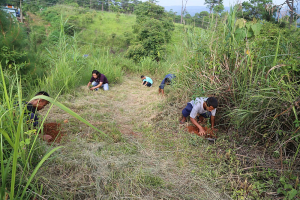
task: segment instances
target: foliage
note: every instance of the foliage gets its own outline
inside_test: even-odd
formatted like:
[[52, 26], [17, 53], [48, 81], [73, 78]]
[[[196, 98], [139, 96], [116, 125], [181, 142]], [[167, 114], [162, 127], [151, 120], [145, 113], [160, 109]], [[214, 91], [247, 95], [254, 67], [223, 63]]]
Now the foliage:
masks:
[[[15, 99], [18, 102], [23, 102], [22, 95], [21, 85], [18, 79], [10, 80], [11, 81], [16, 81], [16, 84], [11, 84], [9, 88], [6, 88], [5, 77], [2, 68], [0, 64], [2, 89], [3, 95], [0, 108], [1, 116], [1, 121], [6, 121], [6, 124], [1, 123], [0, 133], [1, 131], [0, 140], [1, 177], [0, 198], [3, 199], [9, 196], [10, 199], [15, 199], [15, 197], [22, 198], [26, 193], [27, 189], [31, 182], [37, 171], [47, 158], [55, 151], [61, 147], [58, 147], [46, 153], [40, 160], [41, 161], [32, 160], [35, 155], [39, 151], [35, 150], [38, 134], [36, 134], [37, 130], [30, 130], [30, 125], [28, 125], [22, 104], [20, 103], [17, 107], [15, 104]], [[31, 186], [31, 190], [37, 191], [39, 189]], [[12, 93], [17, 90], [17, 93]]]
[[211, 14], [213, 9], [214, 12], [220, 13], [218, 12], [222, 12], [223, 9], [224, 11], [223, 0], [205, 0], [205, 3], [203, 4], [207, 5], [208, 9], [209, 8]]
[[140, 61], [142, 57], [148, 56], [157, 61], [161, 59], [165, 49], [164, 45], [170, 41], [171, 37], [171, 31], [175, 30], [171, 19], [167, 17], [167, 13], [164, 10], [164, 8], [153, 3], [148, 2], [140, 3], [137, 7], [135, 12], [137, 16], [136, 19], [136, 24], [134, 27], [134, 33], [136, 33], [138, 41], [133, 45], [129, 48], [126, 54], [126, 57], [134, 59], [136, 61]]
[[[107, 5], [108, 9], [118, 11], [117, 15], [113, 13], [95, 12], [88, 7], [100, 5], [86, 3], [85, 8], [77, 6], [73, 1], [68, 1], [68, 6], [57, 6], [44, 9], [40, 15], [50, 26], [31, 26], [29, 35], [30, 47], [40, 58], [36, 63], [36, 70], [41, 70], [45, 76], [23, 87], [40, 89], [55, 93], [71, 93], [80, 86], [86, 85], [91, 76], [91, 71], [96, 69], [107, 76], [110, 84], [120, 83], [125, 72], [158, 74], [162, 79], [164, 74], [176, 72], [177, 82], [167, 102], [176, 105], [165, 115], [173, 121], [171, 126], [178, 127], [174, 119], [178, 114], [178, 107], [191, 96], [214, 95], [218, 97], [220, 104], [218, 109], [219, 123], [232, 134], [228, 141], [217, 141], [216, 145], [207, 145], [207, 152], [200, 156], [184, 154], [178, 164], [184, 166], [184, 159], [198, 159], [196, 163], [207, 162], [199, 165], [201, 169], [210, 166], [208, 175], [201, 171], [193, 174], [224, 184], [223, 189], [230, 192], [233, 198], [259, 198], [267, 192], [276, 190], [287, 198], [297, 197], [299, 188], [294, 186], [291, 174], [297, 166], [299, 145], [298, 133], [299, 129], [299, 88], [299, 30], [294, 28], [290, 30], [282, 28], [275, 24], [257, 19], [247, 20], [240, 18], [236, 10], [220, 14], [218, 6], [214, 6], [214, 13], [202, 12], [193, 17], [187, 13], [185, 19], [191, 26], [176, 25], [175, 33], [172, 20], [178, 20], [174, 13], [165, 13], [162, 8], [147, 1], [127, 11], [120, 10], [119, 6], [123, 1], [113, 1]], [[282, 149], [289, 158], [282, 163], [290, 172], [284, 177], [284, 181], [278, 179], [278, 174], [267, 167], [259, 168], [263, 162], [256, 159], [252, 169], [248, 171], [247, 161], [237, 159], [234, 151], [236, 143], [245, 139], [247, 147], [263, 147], [267, 155], [280, 159]], [[156, 175], [140, 174], [138, 183], [150, 187], [165, 187], [165, 182]], [[189, 136], [184, 146], [190, 150], [205, 144], [203, 140]], [[116, 141], [120, 141], [121, 135], [114, 123], [109, 134], [114, 135]], [[169, 139], [175, 137], [170, 134], [170, 138], [162, 140], [161, 144], [168, 146], [170, 152], [180, 152], [173, 149]], [[137, 10], [136, 24], [131, 29], [134, 16], [121, 13]], [[4, 49], [10, 57], [22, 56], [10, 50]], [[106, 192], [117, 185], [112, 181], [107, 184]], [[20, 147], [26, 147], [29, 142], [28, 138], [20, 142]], [[224, 177], [231, 177], [230, 183], [223, 182]], [[6, 71], [7, 79], [14, 76]], [[32, 190], [38, 193], [38, 189], [30, 186]], [[171, 118], [169, 112], [177, 112]], [[28, 131], [28, 137], [32, 138], [33, 134]], [[152, 137], [158, 140], [165, 136]], [[182, 132], [171, 130], [172, 134]], [[201, 29], [194, 26], [201, 26], [207, 30]], [[11, 70], [17, 65], [12, 65]], [[179, 145], [180, 141], [173, 146]]]
[[239, 8], [237, 13], [237, 17], [246, 19], [247, 20], [259, 19], [269, 21], [274, 21], [274, 18], [276, 11], [270, 12], [266, 10], [265, 6], [272, 3], [272, 0], [249, 0], [251, 1], [246, 1], [242, 3], [242, 7]]
[[[37, 12], [51, 6], [53, 6], [57, 4], [63, 4], [79, 8], [80, 7], [84, 8], [88, 8], [97, 10], [110, 11], [126, 13], [133, 13], [136, 6], [142, 2], [138, 0], [129, 1], [131, 0], [105, 0], [101, 1], [95, 0], [80, 0], [82, 1], [74, 0], [39, 0], [33, 4], [29, 1], [23, 1], [23, 9], [24, 11]], [[16, 1], [12, 0], [7, 0], [8, 3], [16, 4]]]
[[[0, 140], [1, 178], [0, 196], [2, 200], [9, 195], [10, 199], [29, 197], [34, 196], [33, 193], [28, 193], [27, 190], [29, 188], [37, 194], [39, 193], [39, 188], [36, 188], [31, 182], [39, 169], [46, 160], [56, 151], [62, 147], [58, 147], [51, 149], [47, 152], [43, 153], [37, 148], [38, 142], [38, 137], [42, 127], [44, 120], [40, 123], [40, 127], [32, 127], [32, 124], [28, 120], [26, 114], [26, 109], [23, 104], [22, 89], [21, 83], [17, 78], [9, 81], [16, 84], [11, 84], [9, 88], [6, 88], [5, 77], [4, 72], [0, 64], [1, 75], [1, 79], [3, 94], [2, 102], [0, 107], [1, 121], [6, 121], [6, 124], [1, 123], [0, 132]], [[105, 134], [100, 131], [95, 127], [75, 113], [63, 105], [57, 102], [52, 98], [44, 96], [37, 96], [32, 99], [42, 98], [59, 107], [74, 117], [88, 125], [105, 136]], [[42, 156], [36, 154], [45, 154]], [[17, 94], [13, 92], [17, 90]]]
[[299, 198], [300, 194], [299, 179], [298, 177], [294, 177], [291, 179], [295, 181], [295, 185], [293, 185], [289, 184], [289, 180], [286, 179], [286, 177], [282, 176], [279, 181], [280, 181], [277, 191], [278, 194], [282, 194], [286, 197], [284, 198], [290, 200]]
[[[299, 158], [299, 102], [300, 91], [298, 86], [299, 80], [299, 48], [299, 41], [295, 41], [295, 35], [299, 35], [299, 29], [295, 28], [291, 30], [281, 28], [276, 24], [260, 20], [246, 21], [235, 16], [236, 12], [233, 8], [228, 16], [225, 24], [217, 23], [205, 30], [200, 30], [196, 28], [187, 28], [185, 44], [188, 52], [192, 52], [186, 66], [181, 67], [179, 76], [184, 85], [180, 91], [190, 88], [188, 96], [209, 96], [213, 95], [218, 97], [220, 104], [219, 115], [221, 116], [220, 121], [223, 126], [237, 131], [237, 137], [247, 138], [251, 142], [245, 144], [246, 146], [256, 144], [262, 146], [270, 154], [280, 149], [293, 159], [288, 160], [286, 165], [289, 173], [295, 174], [296, 163]], [[235, 191], [235, 197], [240, 197], [249, 193], [243, 188]], [[289, 189], [284, 189], [281, 193], [288, 196], [297, 193]], [[257, 194], [267, 190], [260, 181], [255, 187], [261, 188]], [[234, 143], [238, 142], [238, 138], [231, 138], [229, 142]], [[275, 178], [277, 183], [279, 178]]]
[[143, 58], [147, 55], [147, 52], [146, 51], [142, 45], [143, 44], [138, 44], [134, 45], [131, 45], [128, 49], [125, 55], [127, 57], [132, 59], [136, 62], [140, 61]]
[[145, 2], [140, 4], [136, 7], [135, 11], [137, 23], [141, 23], [149, 18], [152, 18], [158, 20], [166, 20], [163, 18], [167, 18], [167, 14], [164, 9], [164, 7], [154, 4], [156, 3]]
[[[5, 69], [10, 68], [8, 67], [14, 66], [22, 74], [26, 74], [30, 73], [33, 67], [31, 60], [34, 61], [34, 56], [30, 52], [30, 47], [28, 44], [28, 39], [25, 30], [21, 24], [15, 22], [16, 19], [10, 18], [12, 17], [4, 12], [5, 11], [0, 10], [0, 62]], [[14, 68], [11, 70], [14, 71]]]

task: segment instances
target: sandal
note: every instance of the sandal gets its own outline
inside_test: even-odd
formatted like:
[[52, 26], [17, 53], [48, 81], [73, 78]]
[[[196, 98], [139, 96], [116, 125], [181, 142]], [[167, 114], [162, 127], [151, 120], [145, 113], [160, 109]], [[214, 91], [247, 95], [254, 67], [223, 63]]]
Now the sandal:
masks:
[[180, 119], [179, 123], [182, 124], [186, 123], [186, 121], [184, 122], [183, 123]]

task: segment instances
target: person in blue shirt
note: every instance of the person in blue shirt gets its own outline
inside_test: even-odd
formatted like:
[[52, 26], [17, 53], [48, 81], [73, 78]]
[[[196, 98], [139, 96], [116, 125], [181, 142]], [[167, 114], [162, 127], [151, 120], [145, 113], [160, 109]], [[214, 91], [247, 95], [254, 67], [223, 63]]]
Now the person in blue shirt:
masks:
[[164, 89], [165, 85], [170, 85], [173, 78], [174, 80], [175, 76], [174, 74], [167, 74], [163, 80], [162, 81], [159, 87], [159, 94], [161, 93], [164, 97]]
[[152, 87], [153, 82], [151, 78], [149, 77], [147, 77], [143, 75], [141, 77], [142, 81], [142, 85], [149, 87]]

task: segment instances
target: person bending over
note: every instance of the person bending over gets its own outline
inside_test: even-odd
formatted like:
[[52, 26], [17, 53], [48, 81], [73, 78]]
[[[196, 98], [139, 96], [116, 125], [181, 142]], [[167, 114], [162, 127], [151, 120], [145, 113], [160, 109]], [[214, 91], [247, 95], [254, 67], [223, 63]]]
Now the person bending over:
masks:
[[218, 102], [216, 98], [212, 97], [207, 98], [205, 97], [200, 97], [193, 100], [191, 102], [187, 103], [187, 106], [182, 110], [182, 114], [183, 116], [180, 122], [182, 124], [186, 123], [186, 119], [189, 115], [191, 121], [195, 126], [199, 128], [199, 134], [201, 135], [205, 135], [205, 131], [204, 128], [196, 121], [197, 114], [200, 114], [200, 121], [203, 121], [204, 118], [210, 118], [211, 120], [211, 126], [212, 130], [214, 130], [216, 109], [218, 106]]
[[164, 97], [164, 89], [165, 85], [170, 85], [173, 78], [174, 80], [175, 76], [174, 74], [167, 74], [163, 80], [162, 81], [159, 87], [159, 94], [161, 93]]
[[143, 75], [141, 77], [142, 81], [142, 85], [149, 87], [151, 87], [153, 83], [152, 79], [149, 77], [147, 77]]
[[[39, 111], [43, 109], [48, 103], [49, 105], [49, 101], [42, 99], [34, 99], [27, 103], [26, 108], [27, 106], [27, 110], [26, 111], [29, 116], [29, 122], [27, 123], [32, 123], [34, 128], [35, 127], [38, 125], [38, 120], [37, 111]], [[34, 96], [44, 95], [49, 97], [49, 95], [48, 93], [44, 91], [40, 91]]]
[[[98, 88], [103, 88], [104, 92], [105, 91], [109, 90], [109, 85], [107, 84], [109, 84], [107, 79], [105, 75], [102, 74], [96, 70], [93, 70], [92, 72], [92, 76], [87, 86], [90, 90], [94, 90], [97, 91], [100, 89]], [[90, 86], [90, 85], [92, 85], [91, 89]]]

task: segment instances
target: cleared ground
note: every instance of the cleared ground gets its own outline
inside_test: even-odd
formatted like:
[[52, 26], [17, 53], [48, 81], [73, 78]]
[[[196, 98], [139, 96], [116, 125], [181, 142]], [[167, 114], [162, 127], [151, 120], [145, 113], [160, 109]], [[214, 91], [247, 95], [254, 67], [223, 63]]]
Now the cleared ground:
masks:
[[166, 99], [158, 96], [158, 87], [161, 80], [154, 79], [154, 86], [150, 88], [141, 85], [141, 78], [127, 75], [121, 85], [111, 86], [109, 91], [90, 92], [84, 87], [80, 88], [73, 96], [63, 96], [60, 101], [89, 121], [101, 130], [108, 134], [111, 139], [105, 138], [85, 125], [72, 118], [67, 114], [55, 107], [50, 112], [46, 122], [57, 122], [63, 124], [64, 136], [61, 142], [64, 148], [48, 161], [40, 171], [39, 181], [44, 187], [44, 197], [48, 199], [226, 199], [214, 187], [210, 186], [197, 175], [197, 171], [201, 169], [189, 157], [193, 155], [193, 159], [201, 159], [201, 154], [208, 150], [210, 144], [205, 142], [201, 145], [196, 145], [193, 149], [193, 153], [189, 150], [192, 142], [197, 143], [198, 136], [191, 135], [178, 125], [178, 118], [180, 114], [180, 106], [175, 109], [168, 109]]

